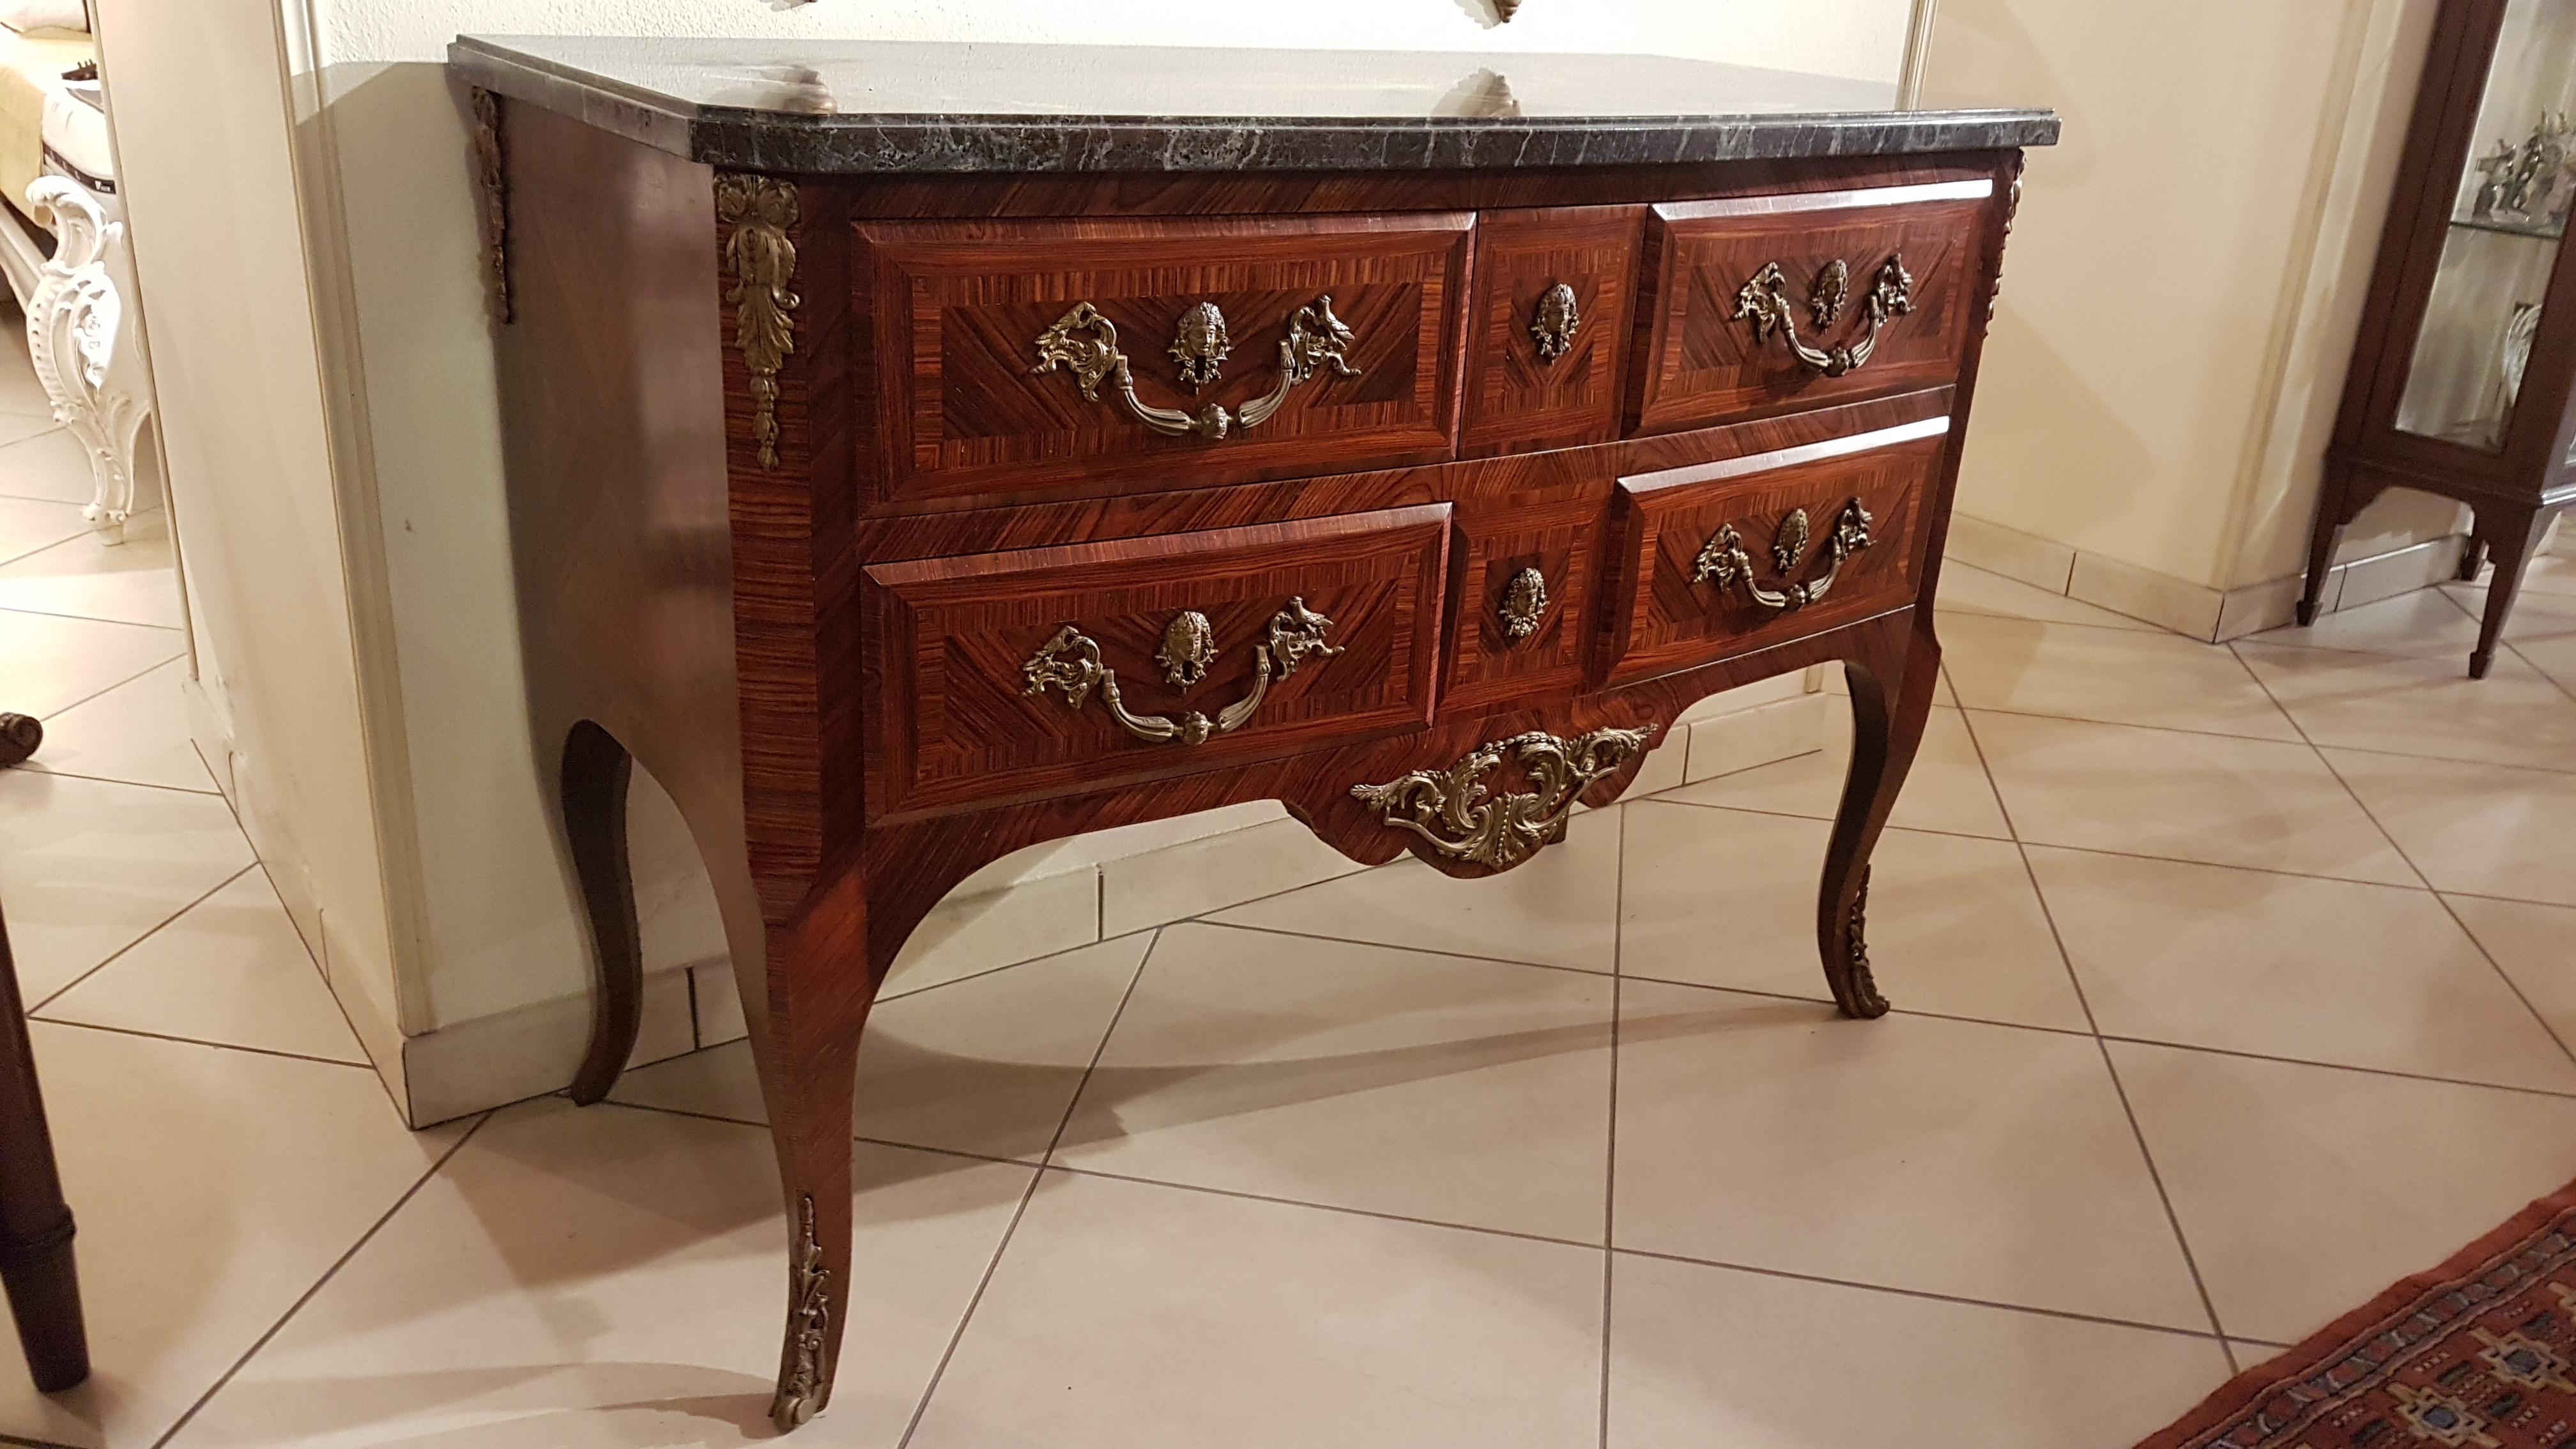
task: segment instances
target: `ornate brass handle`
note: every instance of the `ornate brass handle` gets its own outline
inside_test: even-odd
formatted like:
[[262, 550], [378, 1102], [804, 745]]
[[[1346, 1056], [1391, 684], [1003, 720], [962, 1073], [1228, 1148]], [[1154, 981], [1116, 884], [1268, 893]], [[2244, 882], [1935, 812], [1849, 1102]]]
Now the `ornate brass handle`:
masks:
[[[1827, 377], [1841, 377], [1868, 364], [1884, 329], [1895, 316], [1910, 313], [1913, 279], [1896, 253], [1879, 270], [1864, 305], [1869, 317], [1869, 330], [1859, 342], [1820, 349], [1799, 337], [1781, 263], [1768, 262], [1739, 292], [1732, 318], [1751, 321], [1757, 346], [1775, 331], [1785, 337], [1794, 355], [1808, 367]], [[1810, 290], [1808, 310], [1820, 332], [1837, 321], [1850, 293], [1850, 268], [1838, 258], [1822, 269]]]
[[[1377, 811], [1382, 824], [1417, 835], [1435, 854], [1503, 871], [1517, 865], [1560, 837], [1576, 801], [1592, 784], [1618, 771], [1642, 751], [1658, 727], [1649, 725], [1634, 730], [1598, 729], [1571, 740], [1537, 730], [1484, 745], [1444, 771], [1419, 770], [1382, 785], [1357, 785], [1350, 792], [1363, 806]], [[1509, 756], [1518, 760], [1531, 789], [1493, 794], [1483, 781]]]
[[[1135, 391], [1129, 357], [1119, 349], [1115, 325], [1089, 301], [1081, 302], [1035, 339], [1037, 362], [1031, 374], [1051, 372], [1061, 365], [1071, 371], [1084, 398], [1096, 402], [1102, 381], [1112, 381], [1128, 410], [1157, 434], [1222, 439], [1237, 426], [1247, 430], [1261, 426], [1277, 412], [1293, 389], [1309, 381], [1326, 365], [1345, 378], [1362, 375], [1345, 356], [1356, 335], [1332, 313], [1330, 296], [1322, 296], [1292, 317], [1279, 349], [1280, 378], [1274, 390], [1232, 414], [1215, 402], [1196, 413], [1145, 405]], [[1199, 386], [1213, 380], [1223, 359], [1222, 323], [1211, 304], [1202, 304], [1191, 313], [1201, 334], [1220, 340], [1174, 344], [1187, 381]]]
[[[1327, 658], [1344, 651], [1324, 641], [1332, 620], [1305, 608], [1301, 598], [1292, 598], [1268, 623], [1266, 643], [1255, 646], [1255, 678], [1250, 694], [1210, 718], [1193, 710], [1176, 719], [1131, 713], [1124, 707], [1114, 670], [1104, 664], [1098, 643], [1070, 622], [1024, 664], [1024, 695], [1037, 696], [1050, 686], [1062, 691], [1068, 708], [1079, 712], [1095, 688], [1113, 719], [1136, 738], [1154, 743], [1176, 741], [1193, 746], [1242, 727], [1260, 709], [1273, 678], [1285, 680], [1311, 659]], [[1193, 612], [1182, 615], [1167, 634], [1163, 662], [1168, 678], [1188, 672], [1170, 650], [1185, 620], [1197, 620], [1203, 630], [1205, 619]], [[1201, 671], [1214, 652], [1210, 643], [1195, 663]]]
[[1795, 571], [1809, 538], [1809, 521], [1804, 509], [1793, 510], [1783, 521], [1773, 544], [1773, 561], [1786, 586], [1777, 592], [1763, 587], [1754, 580], [1752, 562], [1734, 525], [1726, 525], [1703, 546], [1694, 563], [1693, 582], [1714, 582], [1721, 591], [1739, 585], [1748, 601], [1772, 612], [1793, 612], [1823, 599], [1836, 581], [1841, 567], [1854, 554], [1871, 547], [1873, 519], [1857, 498], [1848, 502], [1838, 518], [1826, 550], [1831, 562], [1823, 577], [1808, 583], [1785, 583], [1785, 576]]

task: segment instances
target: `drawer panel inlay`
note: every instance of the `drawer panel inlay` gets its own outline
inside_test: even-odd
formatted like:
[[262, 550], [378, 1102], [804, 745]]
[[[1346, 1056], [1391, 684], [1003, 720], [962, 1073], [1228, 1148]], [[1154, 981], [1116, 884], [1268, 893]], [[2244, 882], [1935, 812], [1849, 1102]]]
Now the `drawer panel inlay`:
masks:
[[1464, 455], [1481, 456], [1609, 441], [1618, 435], [1621, 386], [1632, 322], [1638, 246], [1646, 209], [1634, 205], [1488, 212], [1479, 217], [1471, 364], [1462, 441]]
[[1460, 312], [1474, 217], [1460, 212], [1392, 218], [860, 223], [859, 310], [874, 320], [864, 387], [881, 442], [863, 490], [874, 501], [1163, 489], [1436, 461], [1453, 454]]
[[1956, 378], [1973, 326], [1983, 320], [1977, 249], [1996, 190], [1991, 177], [1965, 181], [1664, 204], [1653, 208], [1647, 231], [1646, 293], [1628, 405], [1632, 430], [1652, 434], [1938, 385]]
[[867, 569], [865, 607], [874, 668], [870, 808], [874, 816], [900, 815], [1180, 772], [1417, 728], [1430, 719], [1451, 508], [1438, 503], [1323, 519], [1088, 544], [880, 564]]
[[1788, 637], [1899, 606], [1915, 595], [1923, 509], [1946, 452], [1951, 419], [1946, 416], [1774, 452], [1619, 480], [1622, 570], [1608, 642], [1610, 678], [1634, 680], [1754, 650]]

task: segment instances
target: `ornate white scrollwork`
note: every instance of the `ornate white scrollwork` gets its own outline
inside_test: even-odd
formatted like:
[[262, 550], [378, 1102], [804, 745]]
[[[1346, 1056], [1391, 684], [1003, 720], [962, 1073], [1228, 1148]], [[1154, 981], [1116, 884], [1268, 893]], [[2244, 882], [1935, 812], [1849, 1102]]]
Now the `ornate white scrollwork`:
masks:
[[153, 406], [141, 330], [122, 293], [130, 274], [124, 222], [110, 219], [95, 197], [69, 178], [46, 176], [32, 183], [26, 196], [31, 217], [53, 230], [58, 247], [42, 266], [25, 310], [31, 357], [56, 419], [83, 445], [94, 475], [94, 496], [83, 515], [111, 543], [122, 542], [124, 526], [136, 507], [137, 467], [144, 455]]

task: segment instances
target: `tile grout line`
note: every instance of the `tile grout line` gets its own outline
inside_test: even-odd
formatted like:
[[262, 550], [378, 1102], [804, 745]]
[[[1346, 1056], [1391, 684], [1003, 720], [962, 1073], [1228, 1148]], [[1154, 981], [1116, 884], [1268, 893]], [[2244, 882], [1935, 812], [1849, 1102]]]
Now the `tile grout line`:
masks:
[[[187, 652], [183, 644], [180, 650], [112, 683], [60, 706], [39, 718], [52, 721], [73, 710], [90, 703], [163, 667], [186, 658]], [[0, 608], [0, 614], [31, 612]], [[64, 616], [31, 614], [32, 617], [56, 618]]]
[[2108, 1078], [2119, 1101], [2178, 1248], [2232, 1375], [2243, 1369], [2226, 1337], [2210, 1292], [2137, 1115], [2069, 950], [2029, 855], [2029, 848], [2019, 835], [1971, 720], [1966, 722], [1971, 744], [2005, 822], [2070, 984], [2075, 993]]
[[[955, 977], [878, 995], [872, 999], [871, 1008], [934, 991], [990, 977], [1028, 965], [1039, 964], [1103, 945], [1163, 930], [1162, 924], [1078, 944], [1060, 950], [984, 968]], [[745, 1040], [739, 1037], [730, 1040]]]
[[211, 784], [203, 789], [84, 773], [55, 767], [31, 758], [17, 766], [32, 775], [43, 775], [51, 778], [76, 780], [209, 798], [221, 797], [221, 790]]
[[[2536, 663], [2500, 631], [2497, 644], [2525, 666], [2534, 670], [2572, 701], [2576, 701], [2576, 689]], [[2435, 590], [2468, 618], [2483, 625], [2482, 617], [2440, 585], [2434, 585]]]
[[2484, 943], [2433, 885], [2429, 877], [2330, 758], [2294, 719], [2294, 727], [2298, 727], [2318, 761], [2325, 768], [2365, 817], [2440, 905], [2456, 927], [2468, 940], [2531, 1017], [2560, 1049], [2562, 1054], [2572, 1063], [2576, 1063], [2576, 1051], [2496, 959]]
[[1610, 1449], [1614, 1298], [1615, 1286], [1617, 1142], [1621, 1024], [1623, 1014], [1625, 885], [1625, 846], [1630, 816], [1622, 810], [1616, 834], [1613, 886], [1611, 989], [1602, 1248], [1602, 1287], [1600, 1340], [1599, 1449]]
[[143, 933], [28, 1007], [23, 1014], [32, 1017], [136, 948], [260, 864], [255, 857], [150, 927]]
[[287, 1050], [184, 1036], [168, 1033], [59, 1018], [37, 1016], [31, 1013], [27, 1019], [41, 1024], [262, 1056], [356, 1070], [373, 1071], [371, 1063], [364, 1060], [352, 1061]]
[[895, 1447], [907, 1449], [921, 1424], [977, 1310], [1047, 1171], [1080, 1105], [1080, 1101], [1160, 942], [1162, 928], [1157, 927], [1100, 1039], [1079, 1083], [1069, 1098], [1057, 1126], [996, 1245]]
[[483, 1113], [396, 1199], [250, 1347], [152, 1443], [151, 1449], [164, 1449], [309, 1302], [400, 1212], [493, 1117], [499, 1108]]

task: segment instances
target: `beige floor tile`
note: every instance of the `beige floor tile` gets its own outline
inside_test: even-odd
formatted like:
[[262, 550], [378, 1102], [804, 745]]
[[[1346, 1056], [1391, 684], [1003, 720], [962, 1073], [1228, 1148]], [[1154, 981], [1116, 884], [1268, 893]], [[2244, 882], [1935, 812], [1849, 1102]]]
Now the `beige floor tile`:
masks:
[[2398, 884], [2421, 882], [2309, 746], [1972, 711], [1969, 717], [2006, 810], [2025, 841]]
[[188, 676], [186, 659], [176, 659], [46, 719], [45, 740], [38, 756], [26, 765], [49, 772], [214, 794], [216, 785], [190, 739], [182, 687]]
[[1599, 976], [1190, 923], [1165, 930], [1080, 1097], [1056, 1162], [1133, 1176], [1567, 1239], [1599, 1241], [1605, 1212], [1612, 982]]
[[2576, 635], [2537, 639], [2529, 639], [2506, 645], [2504, 651], [2536, 668], [2572, 697], [2576, 699]]
[[1007, 965], [1065, 951], [1098, 941], [1099, 891], [1096, 873], [1087, 869], [1022, 881], [1001, 890], [942, 900], [910, 935], [889, 972], [883, 990], [888, 993], [910, 992]]
[[36, 1011], [44, 1019], [126, 1029], [366, 1065], [367, 1058], [263, 871], [246, 871]]
[[2326, 649], [2445, 658], [2464, 656], [2475, 644], [2478, 622], [2450, 600], [2442, 589], [2424, 589], [2320, 616], [2314, 626], [2289, 626], [2266, 631], [2241, 642], [2271, 646]]
[[[777, 1353], [784, 1233], [766, 1134], [741, 1127], [618, 1109], [581, 1110], [551, 1098], [506, 1111], [481, 1130], [284, 1328], [173, 1442], [173, 1449], [365, 1449], [389, 1445], [530, 1449], [739, 1445], [777, 1442], [766, 1416]], [[856, 1162], [853, 1304], [832, 1406], [790, 1441], [817, 1449], [895, 1447], [1022, 1196], [1033, 1169], [862, 1144]]]
[[[1958, 710], [1939, 708], [1930, 711], [1923, 739], [1890, 821], [1896, 827], [2006, 839], [2011, 833], [1964, 719]], [[1830, 819], [1838, 807], [1851, 751], [1852, 725], [1847, 708], [1828, 712], [1825, 748], [1818, 752], [1722, 776], [1666, 793], [1662, 799]]]
[[[0, 706], [0, 710], [46, 719], [185, 653], [186, 643], [180, 631], [0, 609]], [[50, 744], [40, 754], [45, 759], [55, 758]]]
[[1598, 1442], [1603, 1263], [1599, 1251], [1134, 1183], [1048, 1174], [1010, 1243], [911, 1442], [916, 1449], [1133, 1449], [1142, 1444], [1259, 1449], [1386, 1445], [1417, 1449], [1566, 1449]]
[[2451, 909], [2562, 1042], [2576, 1047], [2576, 908], [2461, 896], [2447, 898]]
[[1956, 616], [1942, 622], [1946, 666], [1960, 702], [1968, 708], [2286, 740], [2299, 738], [2295, 729], [2228, 649], [2159, 632], [2134, 632], [1979, 616]]
[[1217, 921], [1412, 948], [1609, 972], [1616, 969], [1621, 820], [1625, 807], [1583, 813], [1569, 822], [1568, 837], [1500, 878], [1465, 880], [1448, 877], [1411, 858], [1235, 908], [1211, 918]]
[[2576, 702], [2544, 675], [2508, 651], [2499, 653], [2486, 680], [2469, 679], [2459, 656], [2405, 657], [2324, 650], [2245, 646], [2242, 657], [2311, 740], [2319, 745], [2576, 770]]
[[252, 863], [250, 848], [220, 797], [13, 770], [0, 773], [0, 887], [25, 1000], [38, 1002], [141, 938]]
[[[52, 402], [36, 374], [28, 352], [23, 346], [0, 347], [0, 413], [15, 418], [36, 418], [52, 423]], [[12, 309], [0, 315], [0, 321], [22, 325], [24, 319]]]
[[[1830, 1000], [1817, 954], [1814, 899], [1829, 829], [1824, 823], [1649, 802], [1631, 810], [1621, 942], [1622, 970], [1632, 976]], [[1878, 985], [1903, 1009], [2081, 1031], [2088, 1023], [2016, 845], [1891, 829], [1874, 852], [1870, 943]]]
[[2087, 1037], [1902, 1014], [1867, 1023], [1838, 1020], [1827, 1007], [1631, 980], [1622, 988], [1615, 1242], [1618, 1247], [2187, 1329], [2206, 1329], [2207, 1318], [2097, 1043]]
[[[1136, 935], [881, 1003], [871, 1012], [860, 1049], [856, 1131], [862, 1137], [972, 1155], [1036, 1159], [1046, 1153], [1152, 938]], [[612, 1095], [619, 1101], [760, 1123], [767, 1122], [748, 1041], [737, 1042], [626, 1073]]]
[[13, 1350], [0, 1374], [0, 1432], [83, 1446], [150, 1446], [412, 1187], [457, 1135], [451, 1128], [415, 1135], [404, 1129], [376, 1076], [365, 1070], [39, 1022], [30, 1028], [65, 1188], [79, 1231], [77, 1250], [95, 1373], [86, 1386], [49, 1400], [32, 1392]]
[[[2509, 642], [2561, 638], [2576, 634], [2576, 586], [2567, 592], [2543, 591], [2527, 581], [2508, 617], [2502, 637]], [[2437, 590], [2449, 597], [2472, 623], [2470, 638], [2474, 643], [2475, 626], [2482, 618], [2489, 598], [2486, 587], [2451, 584]]]
[[2576, 774], [2330, 749], [2326, 758], [2436, 890], [2576, 905]]
[[[2535, 554], [2526, 566], [2522, 591], [2525, 596], [2538, 593], [2576, 594], [2576, 552], [2560, 551]], [[2494, 568], [2489, 564], [2483, 568], [2474, 586], [2481, 589], [2491, 584], [2494, 577]]]
[[2545, 1090], [2576, 1092], [2576, 1066], [2430, 891], [2034, 848], [2031, 864], [2104, 1034]]
[[95, 497], [95, 483], [82, 447], [70, 433], [43, 420], [13, 414], [0, 417], [0, 495], [87, 504]]
[[1818, 1449], [1901, 1444], [1910, 1449], [2124, 1449], [2183, 1414], [2230, 1375], [2227, 1358], [2213, 1339], [1624, 1255], [1613, 1267], [1609, 1449]]
[[2110, 1047], [2124, 1086], [2224, 1329], [2277, 1342], [2297, 1342], [2406, 1275], [2435, 1266], [2538, 1196], [2576, 1178], [2576, 1101], [2528, 1093], [2116, 1042]]
[[183, 625], [183, 614], [162, 512], [139, 516], [127, 525], [125, 543], [110, 546], [93, 537], [74, 538], [0, 566], [0, 608], [173, 628]]
[[5, 563], [87, 533], [91, 527], [83, 517], [80, 505], [49, 500], [25, 499], [0, 495], [0, 563]]
[[2157, 626], [2012, 579], [1950, 560], [1943, 565], [1936, 606], [1941, 611], [2152, 632], [2158, 632]]
[[1282, 891], [1368, 868], [1321, 841], [1301, 822], [1285, 818], [1202, 840], [1101, 863], [1101, 928], [1104, 935], [1119, 935], [1249, 902]]

